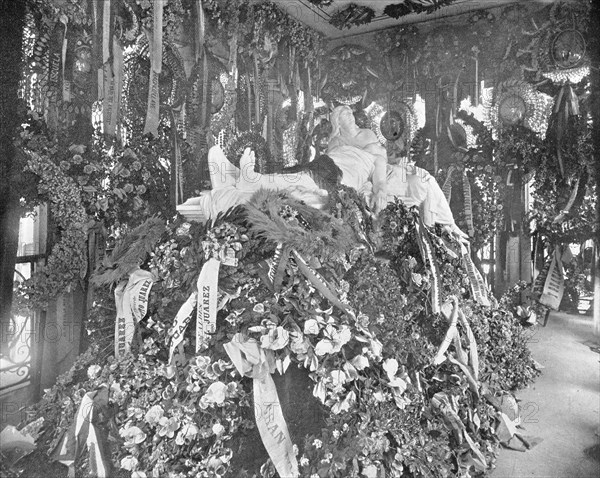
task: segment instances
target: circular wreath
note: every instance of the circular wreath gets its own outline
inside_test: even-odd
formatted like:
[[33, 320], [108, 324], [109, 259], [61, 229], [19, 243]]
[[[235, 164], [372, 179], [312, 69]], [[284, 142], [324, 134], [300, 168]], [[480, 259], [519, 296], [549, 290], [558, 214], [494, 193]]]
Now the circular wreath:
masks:
[[529, 83], [521, 80], [507, 80], [499, 84], [495, 90], [493, 95], [483, 97], [483, 104], [487, 123], [495, 129], [501, 130], [505, 126], [500, 118], [499, 109], [503, 102], [512, 98], [518, 98], [524, 102], [525, 106], [522, 122], [523, 125], [541, 135], [544, 135], [548, 126], [548, 120], [552, 107], [552, 98], [535, 90]]
[[[418, 121], [414, 109], [407, 101], [401, 100], [394, 100], [388, 103], [387, 108], [381, 105], [386, 103], [382, 100], [374, 103], [368, 110], [367, 114], [370, 120], [370, 127], [375, 133], [381, 143], [391, 148], [396, 144], [403, 143], [403, 149], [407, 149], [412, 141], [418, 128]], [[393, 119], [398, 126], [395, 131], [391, 125], [385, 123], [388, 118]], [[399, 126], [403, 126], [400, 132]]]
[[[135, 49], [128, 57], [126, 61], [126, 71], [124, 85], [124, 89], [126, 97], [126, 102], [130, 115], [133, 124], [137, 124], [145, 118], [147, 108], [150, 71], [150, 54], [148, 40], [141, 35]], [[166, 42], [163, 45], [163, 58], [161, 72], [159, 78], [159, 97], [162, 105], [174, 106], [180, 104], [185, 96], [186, 75], [183, 66], [183, 60], [174, 45]]]
[[234, 136], [226, 147], [225, 154], [230, 162], [239, 168], [240, 159], [245, 149], [249, 147], [254, 151], [256, 160], [255, 169], [259, 172], [264, 173], [267, 167], [272, 161], [271, 154], [267, 142], [260, 134], [253, 131], [243, 131]]
[[[549, 21], [537, 32], [534, 41], [532, 64], [542, 75], [549, 78], [553, 81], [563, 83], [567, 81], [577, 83], [581, 78], [581, 70], [588, 71], [589, 67], [589, 59], [586, 42], [589, 18], [589, 4], [585, 2], [573, 2], [569, 3], [555, 2], [550, 10]], [[572, 47], [577, 48], [578, 52], [572, 51]], [[565, 46], [565, 41], [573, 44]]]
[[366, 69], [372, 61], [372, 57], [366, 49], [358, 45], [342, 45], [329, 52], [326, 58], [326, 65], [327, 77], [325, 85], [322, 90], [323, 98], [327, 101], [335, 101], [342, 104], [351, 105], [356, 103], [364, 98], [366, 91], [369, 87], [372, 76]]

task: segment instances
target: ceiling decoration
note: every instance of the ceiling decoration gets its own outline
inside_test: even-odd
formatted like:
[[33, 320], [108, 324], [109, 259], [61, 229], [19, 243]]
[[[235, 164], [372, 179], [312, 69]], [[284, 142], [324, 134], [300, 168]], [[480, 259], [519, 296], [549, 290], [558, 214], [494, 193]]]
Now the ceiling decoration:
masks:
[[[436, 20], [483, 9], [518, 3], [517, 0], [395, 0], [288, 0], [278, 3], [286, 12], [303, 23], [313, 28], [331, 40], [371, 32], [409, 23], [418, 23], [430, 20]], [[547, 3], [552, 0], [535, 0], [539, 4]]]

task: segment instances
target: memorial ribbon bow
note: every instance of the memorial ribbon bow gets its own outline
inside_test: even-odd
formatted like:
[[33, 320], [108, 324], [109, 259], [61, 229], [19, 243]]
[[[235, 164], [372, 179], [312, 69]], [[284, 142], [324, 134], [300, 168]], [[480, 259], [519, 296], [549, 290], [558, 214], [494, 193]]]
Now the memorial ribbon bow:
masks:
[[271, 351], [261, 348], [257, 340], [245, 337], [238, 332], [224, 347], [235, 367], [241, 375], [253, 378], [253, 390], [255, 417], [258, 429], [264, 445], [279, 475], [288, 478], [295, 478], [299, 476], [298, 467], [287, 425], [283, 416], [275, 384], [271, 376], [275, 369], [275, 362]]

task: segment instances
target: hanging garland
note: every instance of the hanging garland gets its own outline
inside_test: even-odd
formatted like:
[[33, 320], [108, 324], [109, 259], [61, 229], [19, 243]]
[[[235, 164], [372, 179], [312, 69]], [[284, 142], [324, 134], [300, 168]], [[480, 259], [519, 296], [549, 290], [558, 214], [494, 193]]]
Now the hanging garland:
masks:
[[83, 278], [87, 271], [87, 260], [86, 247], [88, 219], [80, 197], [80, 189], [72, 179], [65, 175], [61, 168], [46, 157], [33, 153], [28, 162], [27, 169], [37, 175], [40, 179], [39, 190], [40, 195], [48, 199], [51, 216], [55, 222], [59, 236], [58, 241], [54, 244], [43, 268], [35, 272], [31, 278], [20, 285], [20, 293], [26, 296], [28, 300], [28, 306], [34, 309], [46, 309], [50, 301], [65, 291], [69, 291], [76, 281]]
[[492, 97], [483, 97], [483, 103], [485, 123], [497, 131], [515, 124], [521, 124], [542, 136], [545, 135], [548, 124], [548, 118], [552, 110], [552, 98], [534, 89], [532, 85], [524, 81], [512, 79], [500, 83], [495, 89]]
[[[144, 119], [146, 114], [148, 101], [148, 92], [150, 73], [150, 46], [145, 35], [139, 37], [134, 50], [125, 59], [124, 84], [122, 89], [125, 93], [123, 109], [124, 119], [129, 127], [134, 128], [138, 135], [144, 127]], [[187, 81], [183, 66], [183, 61], [175, 46], [166, 42], [163, 45], [163, 59], [159, 82], [159, 96], [161, 105], [180, 106], [187, 94]]]
[[324, 69], [326, 75], [323, 81], [324, 85], [321, 91], [321, 95], [325, 101], [336, 102], [348, 105], [352, 105], [363, 99], [368, 90], [372, 89], [371, 85], [374, 81], [374, 77], [368, 72], [368, 67], [374, 60], [371, 54], [364, 48], [358, 45], [343, 45], [335, 48], [327, 54]]
[[334, 13], [329, 20], [329, 23], [335, 27], [341, 30], [345, 28], [350, 28], [353, 26], [358, 26], [370, 23], [375, 16], [375, 12], [371, 7], [351, 3], [345, 8]]
[[404, 2], [396, 4], [389, 4], [384, 9], [384, 14], [396, 19], [406, 15], [424, 13], [430, 14], [445, 6], [447, 6], [455, 2], [457, 0], [433, 0], [433, 2], [429, 1], [413, 0], [405, 0]]

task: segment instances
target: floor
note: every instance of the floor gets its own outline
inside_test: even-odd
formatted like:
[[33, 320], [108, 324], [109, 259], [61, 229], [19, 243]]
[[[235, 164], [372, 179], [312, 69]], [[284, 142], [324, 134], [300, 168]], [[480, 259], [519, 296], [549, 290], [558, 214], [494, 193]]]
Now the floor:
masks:
[[543, 441], [524, 453], [505, 449], [501, 450], [496, 469], [491, 473], [491, 478], [600, 478], [600, 454], [599, 450], [600, 418], [600, 355], [598, 351], [599, 338], [593, 334], [592, 317], [555, 312], [550, 315], [546, 327], [539, 325], [532, 332], [530, 348], [534, 357], [544, 368], [541, 375], [534, 384], [516, 394], [520, 402], [525, 437], [535, 437]]

